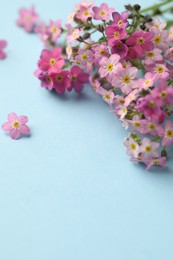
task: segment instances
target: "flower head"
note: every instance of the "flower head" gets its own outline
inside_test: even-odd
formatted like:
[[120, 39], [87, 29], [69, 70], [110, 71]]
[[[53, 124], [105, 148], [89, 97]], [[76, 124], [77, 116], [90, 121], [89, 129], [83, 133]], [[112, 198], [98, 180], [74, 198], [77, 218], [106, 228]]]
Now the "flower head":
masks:
[[38, 15], [35, 11], [35, 7], [33, 6], [32, 5], [30, 9], [23, 8], [19, 10], [19, 17], [17, 21], [17, 25], [21, 27], [23, 27], [26, 32], [31, 32], [33, 31], [37, 21], [39, 17]]
[[8, 122], [5, 122], [2, 126], [2, 130], [5, 131], [9, 132], [11, 138], [14, 139], [18, 139], [21, 135], [22, 134], [28, 134], [30, 132], [30, 128], [25, 124], [29, 121], [28, 120], [27, 116], [21, 115], [23, 116], [17, 116], [14, 112], [8, 115]]
[[108, 20], [110, 19], [110, 15], [114, 10], [114, 8], [109, 8], [107, 4], [105, 3], [104, 3], [99, 7], [94, 6], [93, 9], [92, 7], [94, 13], [94, 17], [92, 17], [96, 20]]
[[6, 57], [6, 53], [5, 55], [4, 49], [7, 45], [7, 42], [4, 40], [0, 40], [0, 59], [5, 59]]

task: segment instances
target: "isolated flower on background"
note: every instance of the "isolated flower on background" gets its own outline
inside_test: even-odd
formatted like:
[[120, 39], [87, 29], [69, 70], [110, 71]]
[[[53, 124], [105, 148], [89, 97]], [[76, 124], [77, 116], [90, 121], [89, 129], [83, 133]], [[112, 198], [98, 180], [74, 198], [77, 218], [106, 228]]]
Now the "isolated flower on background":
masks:
[[18, 139], [22, 134], [26, 135], [26, 134], [30, 133], [30, 129], [26, 124], [28, 121], [28, 117], [23, 115], [19, 116], [15, 115], [17, 114], [13, 112], [8, 115], [8, 121], [3, 124], [2, 126], [2, 130], [5, 131], [9, 132], [11, 138], [14, 139]]
[[4, 40], [0, 40], [0, 59], [5, 59], [6, 57], [6, 52], [5, 54], [4, 49], [7, 45], [7, 41]]
[[35, 7], [33, 6], [32, 5], [30, 9], [22, 8], [19, 10], [19, 18], [17, 20], [17, 25], [21, 27], [23, 27], [26, 32], [33, 32], [36, 25], [37, 20], [38, 22], [39, 17], [37, 13], [35, 11]]

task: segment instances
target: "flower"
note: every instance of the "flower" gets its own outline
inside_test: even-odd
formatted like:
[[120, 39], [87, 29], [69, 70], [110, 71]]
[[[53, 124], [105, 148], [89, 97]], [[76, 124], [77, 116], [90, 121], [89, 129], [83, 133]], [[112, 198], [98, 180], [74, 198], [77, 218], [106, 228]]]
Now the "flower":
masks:
[[166, 122], [164, 130], [164, 135], [162, 141], [162, 145], [164, 146], [168, 146], [172, 144], [173, 142], [173, 125], [172, 121], [169, 120], [167, 121]]
[[142, 55], [145, 51], [151, 51], [154, 47], [154, 45], [152, 41], [154, 34], [153, 32], [149, 32], [137, 31], [127, 39], [126, 44], [131, 47], [133, 47], [138, 54], [138, 55]]
[[74, 88], [76, 92], [80, 92], [82, 90], [85, 83], [88, 83], [89, 79], [89, 75], [83, 72], [83, 70], [77, 66], [73, 66], [70, 71], [71, 89], [72, 87]]
[[47, 28], [47, 31], [49, 35], [49, 37], [52, 43], [56, 43], [58, 38], [60, 37], [61, 33], [61, 20], [54, 21], [50, 20], [50, 22]]
[[17, 25], [21, 27], [23, 27], [26, 32], [31, 32], [33, 31], [37, 21], [39, 17], [38, 15], [35, 11], [35, 7], [33, 6], [32, 5], [30, 9], [23, 8], [19, 10], [19, 17], [17, 21]]
[[102, 3], [104, 4], [100, 4], [102, 5], [99, 7], [94, 6], [92, 9], [93, 9], [94, 14], [93, 18], [96, 20], [108, 20], [110, 19], [110, 15], [114, 10], [114, 8], [109, 8], [107, 4], [106, 3]]
[[93, 14], [90, 8], [91, 7], [87, 7], [81, 6], [80, 9], [76, 15], [77, 18], [83, 22], [86, 23], [86, 22], [89, 18], [93, 17]]
[[7, 46], [7, 41], [3, 40], [0, 40], [0, 59], [5, 59], [6, 58], [6, 54], [5, 54], [3, 49]]
[[127, 138], [124, 142], [124, 144], [127, 148], [127, 155], [132, 156], [134, 156], [136, 158], [138, 157], [139, 153], [140, 152], [138, 143], [135, 141], [134, 140], [131, 136], [130, 138]]
[[38, 66], [42, 71], [51, 72], [56, 72], [62, 68], [65, 62], [63, 58], [61, 57], [62, 49], [62, 48], [58, 46], [53, 49], [53, 51], [50, 51], [46, 49], [43, 50], [40, 56], [40, 60], [38, 62]]
[[114, 24], [119, 27], [122, 28], [126, 28], [128, 24], [128, 19], [127, 21], [129, 14], [126, 10], [124, 13], [123, 11], [120, 15], [118, 12], [114, 12], [112, 15], [113, 17], [113, 21], [114, 19], [113, 24]]
[[155, 159], [151, 158], [146, 161], [147, 166], [146, 169], [149, 170], [151, 166], [156, 165], [161, 167], [165, 167], [166, 165], [166, 157], [160, 157], [156, 158], [153, 158]]
[[27, 116], [21, 115], [22, 116], [17, 116], [16, 113], [13, 112], [8, 115], [8, 122], [5, 122], [2, 126], [2, 130], [5, 131], [9, 132], [11, 138], [14, 139], [18, 139], [21, 135], [22, 134], [28, 134], [30, 132], [30, 128], [25, 124], [29, 121], [28, 120]]
[[101, 77], [107, 77], [108, 80], [111, 79], [111, 78], [115, 73], [116, 72], [118, 67], [119, 67], [119, 63], [120, 57], [118, 54], [115, 54], [111, 55], [108, 59], [107, 57], [103, 57], [100, 62], [100, 66], [99, 71]]
[[117, 40], [121, 40], [124, 39], [127, 35], [127, 31], [123, 28], [119, 27], [115, 24], [111, 23], [113, 24], [110, 25], [105, 28], [105, 32], [108, 38], [108, 45], [112, 47], [113, 47], [115, 43]]
[[71, 88], [71, 82], [69, 77], [70, 75], [69, 71], [65, 70], [63, 70], [56, 73], [52, 73], [51, 76], [53, 81], [53, 85], [57, 93], [62, 94], [66, 91], [64, 90], [69, 90], [70, 92]]
[[128, 48], [127, 45], [122, 42], [123, 41], [118, 40], [116, 42], [115, 40], [113, 47], [111, 49], [111, 53], [113, 54], [117, 53], [116, 54], [120, 55], [121, 58], [125, 58], [125, 56], [126, 56], [128, 52]]
[[132, 67], [128, 69], [120, 68], [118, 69], [116, 75], [117, 73], [117, 77], [113, 78], [112, 81], [112, 85], [121, 89], [122, 92], [126, 94], [130, 94], [129, 93], [134, 85], [135, 85], [135, 80], [137, 76], [138, 72], [137, 68], [136, 67]]
[[142, 145], [140, 147], [140, 151], [143, 159], [146, 160], [148, 158], [154, 157], [158, 157], [160, 152], [159, 153], [158, 147], [159, 149], [159, 143], [155, 142], [153, 142], [148, 138], [143, 138], [142, 143]]

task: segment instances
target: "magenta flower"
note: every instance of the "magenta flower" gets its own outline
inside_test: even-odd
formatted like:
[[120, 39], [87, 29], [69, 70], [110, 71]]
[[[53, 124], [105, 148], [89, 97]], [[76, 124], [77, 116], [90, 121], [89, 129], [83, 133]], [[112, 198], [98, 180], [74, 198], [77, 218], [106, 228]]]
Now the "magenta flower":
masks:
[[69, 77], [70, 75], [69, 71], [63, 70], [57, 73], [53, 73], [51, 76], [53, 81], [53, 85], [57, 93], [62, 94], [66, 91], [64, 90], [71, 90], [71, 82]]
[[117, 40], [121, 40], [125, 38], [127, 35], [127, 31], [123, 28], [117, 26], [117, 25], [112, 24], [110, 25], [105, 28], [105, 32], [108, 38], [108, 45], [112, 47], [113, 47], [115, 43]]
[[109, 8], [107, 4], [105, 3], [104, 3], [99, 7], [94, 6], [93, 9], [92, 7], [94, 13], [94, 17], [92, 17], [96, 20], [108, 20], [110, 19], [110, 15], [114, 10], [114, 8]]
[[[83, 88], [85, 83], [88, 83], [89, 81], [89, 75], [83, 72], [82, 69], [77, 66], [73, 66], [70, 71], [71, 88], [74, 88], [76, 92], [80, 92]], [[70, 90], [69, 88], [68, 90]]]
[[162, 141], [162, 145], [164, 146], [168, 146], [172, 144], [173, 142], [173, 125], [172, 121], [169, 120], [167, 121], [166, 122], [164, 130], [164, 135]]
[[8, 115], [8, 122], [5, 122], [2, 126], [2, 130], [5, 131], [9, 132], [11, 138], [14, 139], [18, 139], [21, 135], [22, 134], [28, 134], [30, 132], [30, 128], [25, 124], [29, 121], [28, 120], [27, 116], [21, 115], [23, 116], [17, 116], [14, 112]]
[[143, 98], [141, 98], [138, 100], [137, 109], [138, 111], [143, 113], [145, 116], [147, 120], [152, 120], [156, 122], [162, 123], [164, 119], [165, 115], [165, 113], [161, 110], [160, 105], [155, 98], [151, 95], [148, 95]]
[[123, 59], [127, 55], [128, 51], [128, 49], [127, 45], [122, 42], [123, 41], [118, 40], [116, 41], [115, 42], [112, 48], [111, 49], [111, 53], [114, 54], [116, 53], [117, 54]]
[[3, 40], [0, 40], [0, 59], [5, 59], [6, 57], [6, 55], [3, 49], [7, 46], [7, 41]]
[[143, 53], [147, 51], [151, 51], [154, 47], [154, 45], [152, 41], [154, 34], [155, 33], [149, 32], [137, 31], [127, 39], [126, 44], [131, 47], [133, 47], [138, 54], [138, 55], [142, 55]]
[[53, 49], [53, 51], [52, 51], [45, 49], [42, 52], [40, 56], [40, 60], [38, 62], [38, 66], [42, 71], [51, 72], [49, 73], [53, 72], [53, 73], [58, 71], [63, 67], [65, 62], [63, 58], [61, 57], [62, 49], [62, 48], [58, 46]]
[[39, 17], [37, 13], [35, 11], [35, 7], [33, 6], [29, 9], [23, 8], [19, 10], [19, 17], [17, 21], [17, 25], [21, 27], [23, 27], [26, 32], [31, 32], [33, 31], [37, 21]]
[[122, 12], [121, 14], [117, 12], [115, 12], [112, 14], [114, 22], [112, 23], [116, 25], [117, 25], [117, 26], [122, 28], [126, 28], [128, 24], [128, 19], [127, 21], [129, 14], [126, 10], [125, 12]]
[[41, 82], [41, 86], [44, 88], [48, 88], [46, 89], [52, 90], [53, 88], [53, 81], [51, 75], [50, 73], [50, 75], [46, 72], [42, 72], [41, 70], [37, 70], [34, 74]]

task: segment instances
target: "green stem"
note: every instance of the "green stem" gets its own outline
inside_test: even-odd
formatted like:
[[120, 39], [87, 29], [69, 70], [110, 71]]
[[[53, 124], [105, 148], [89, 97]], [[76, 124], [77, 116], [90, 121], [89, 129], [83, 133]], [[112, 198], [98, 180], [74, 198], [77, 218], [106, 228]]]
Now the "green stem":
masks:
[[151, 6], [147, 8], [141, 10], [140, 13], [145, 13], [149, 11], [153, 11], [159, 9], [159, 8], [172, 2], [172, 0], [167, 0], [159, 4], [157, 4], [153, 6]]

